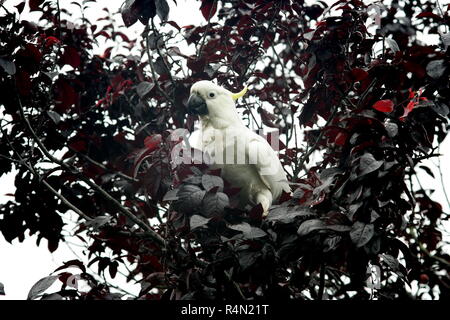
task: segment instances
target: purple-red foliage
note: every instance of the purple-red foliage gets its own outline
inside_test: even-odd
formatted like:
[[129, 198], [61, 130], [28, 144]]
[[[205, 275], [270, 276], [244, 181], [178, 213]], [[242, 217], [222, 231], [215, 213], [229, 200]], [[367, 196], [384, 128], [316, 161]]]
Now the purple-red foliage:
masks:
[[[443, 45], [426, 45], [416, 39], [417, 32], [438, 33], [438, 25], [450, 23], [448, 7], [442, 15], [434, 14], [434, 1], [397, 1], [380, 15], [381, 26], [374, 37], [367, 32], [368, 7], [360, 0], [338, 1], [332, 7], [342, 10], [339, 16], [330, 16], [323, 1], [308, 7], [303, 1], [270, 1], [266, 0], [224, 1], [203, 0], [200, 9], [205, 20], [194, 26], [179, 26], [176, 21], [167, 21], [169, 10], [166, 0], [125, 0], [121, 11], [125, 26], [140, 22], [147, 25], [142, 41], [130, 40], [116, 24], [89, 20], [78, 26], [60, 18], [55, 1], [28, 1], [31, 10], [42, 12], [39, 24], [19, 19], [12, 12], [0, 15], [0, 104], [7, 123], [1, 122], [0, 176], [17, 167], [14, 198], [0, 206], [0, 229], [7, 242], [34, 234], [47, 239], [50, 252], [56, 250], [63, 237], [61, 215], [70, 210], [68, 202], [83, 212], [75, 236], [86, 243], [90, 265], [114, 278], [120, 264], [133, 264], [127, 279], [142, 278], [140, 299], [320, 299], [323, 293], [332, 298], [370, 299], [366, 281], [368, 264], [382, 268], [382, 287], [375, 292], [380, 299], [412, 298], [404, 286], [414, 280], [439, 288], [441, 300], [450, 297], [449, 254], [444, 252], [440, 224], [449, 217], [426, 190], [412, 190], [411, 179], [419, 168], [432, 175], [431, 169], [419, 165], [422, 160], [436, 155], [436, 147], [446, 138], [450, 96], [448, 34], [443, 34]], [[280, 156], [293, 184], [293, 195], [283, 195], [281, 203], [272, 207], [268, 218], [262, 218], [262, 207], [237, 209], [239, 192], [204, 164], [172, 166], [171, 153], [180, 141], [172, 138], [179, 128], [192, 129], [194, 119], [187, 116], [185, 106], [192, 83], [209, 78], [233, 90], [247, 83], [251, 100], [271, 104], [273, 110], [249, 103], [244, 113], [250, 120], [256, 111], [265, 126], [280, 129]], [[30, 298], [39, 298], [54, 281], [62, 282], [61, 291], [42, 297], [76, 299], [113, 299], [122, 297], [115, 289], [91, 276], [82, 261], [72, 260], [55, 270], [55, 274], [34, 285]], [[114, 53], [112, 46], [101, 55], [93, 54], [93, 44], [103, 38], [113, 39], [125, 53], [138, 46], [140, 57]], [[70, 286], [74, 275], [65, 269], [75, 267], [92, 289], [85, 293]], [[183, 37], [186, 44], [196, 45], [196, 55], [187, 55], [169, 41], [174, 35]], [[323, 160], [307, 168], [313, 150], [323, 151]], [[63, 156], [52, 168], [40, 164], [51, 159], [46, 152]], [[89, 180], [119, 202], [120, 207], [85, 182]], [[305, 132], [305, 144], [296, 143], [296, 122]], [[377, 41], [386, 41], [381, 52], [372, 51]], [[148, 226], [138, 225], [124, 210]], [[24, 8], [24, 0], [16, 7], [19, 12]], [[154, 240], [157, 233], [165, 243]], [[395, 17], [401, 11], [405, 18]]]

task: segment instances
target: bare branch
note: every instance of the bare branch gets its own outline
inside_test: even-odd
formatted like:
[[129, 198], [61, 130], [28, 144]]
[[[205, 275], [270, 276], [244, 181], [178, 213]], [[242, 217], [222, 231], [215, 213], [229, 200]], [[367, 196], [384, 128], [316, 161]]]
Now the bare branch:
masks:
[[74, 205], [61, 194], [56, 190], [48, 183], [44, 180], [42, 180], [41, 183], [50, 191], [57, 197], [68, 207], [78, 214], [80, 216], [84, 218], [85, 220], [90, 221], [93, 219], [87, 215]]

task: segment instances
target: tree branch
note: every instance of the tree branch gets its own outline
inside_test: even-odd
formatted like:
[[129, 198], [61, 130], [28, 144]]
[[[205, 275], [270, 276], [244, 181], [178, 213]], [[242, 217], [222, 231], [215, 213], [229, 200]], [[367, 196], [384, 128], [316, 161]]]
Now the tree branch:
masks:
[[278, 10], [280, 6], [279, 4], [278, 4], [272, 16], [270, 21], [261, 38], [255, 50], [255, 54], [253, 55], [251, 60], [246, 67], [242, 75], [242, 79], [246, 80], [246, 75], [251, 66], [255, 63], [258, 57], [258, 52], [263, 43], [267, 33], [271, 27], [279, 11]]
[[445, 198], [447, 202], [447, 204], [450, 208], [450, 201], [445, 184], [443, 175], [441, 165], [440, 157], [441, 155], [439, 153], [438, 162], [438, 166], [437, 166], [441, 183], [442, 187], [442, 190], [444, 194]]
[[412, 227], [409, 228], [411, 235], [416, 242], [419, 247], [420, 251], [421, 251], [427, 256], [432, 259], [442, 263], [443, 264], [449, 267], [450, 267], [450, 262], [442, 258], [432, 254], [424, 245], [424, 244], [419, 241], [418, 236], [416, 230]]
[[149, 41], [150, 43], [149, 36], [149, 30], [148, 25], [147, 25], [143, 33], [144, 37], [146, 41], [145, 49], [148, 57], [148, 60], [151, 71], [153, 81], [157, 89], [166, 99], [168, 101], [174, 106], [175, 104], [174, 100], [167, 94], [167, 92], [162, 89], [157, 79], [157, 74], [156, 76], [155, 68], [153, 62], [153, 58], [149, 48]]
[[[158, 40], [156, 42], [156, 51], [158, 54], [160, 58], [161, 56], [164, 65], [167, 71], [167, 73], [172, 84], [174, 88], [176, 84], [173, 78], [171, 72], [170, 74], [170, 69], [167, 64], [164, 58], [163, 59], [163, 55], [157, 44], [158, 44]], [[156, 35], [159, 40], [160, 36], [161, 38], [160, 34], [154, 24], [154, 20], [152, 18], [151, 20], [152, 30]]]
[[41, 180], [41, 183], [50, 191], [56, 196], [67, 206], [80, 216], [84, 218], [85, 220], [90, 221], [93, 219], [87, 215], [74, 205], [61, 194], [56, 190], [48, 183], [44, 180]]
[[[10, 145], [19, 158], [18, 160], [1, 155], [0, 156], [20, 165], [25, 166], [39, 181], [41, 183], [67, 206], [83, 218], [88, 221], [93, 219], [87, 215], [74, 205], [61, 194], [56, 190], [44, 179], [39, 175], [35, 169], [31, 164], [27, 164], [25, 159], [23, 159], [21, 155]], [[10, 144], [9, 140], [7, 144]]]
[[210, 9], [210, 12], [209, 12], [207, 25], [201, 40], [200, 44], [200, 48], [199, 48], [197, 53], [197, 57], [200, 57], [204, 46], [207, 34], [209, 32], [210, 26], [211, 25], [210, 21], [212, 17], [213, 8], [217, 5], [217, 0], [214, 0], [214, 1]]
[[320, 141], [325, 133], [326, 129], [331, 123], [332, 122], [337, 111], [337, 107], [335, 105], [332, 112], [325, 125], [320, 129], [320, 133], [311, 148], [308, 148], [306, 153], [302, 156], [300, 161], [299, 164], [294, 172], [293, 178], [296, 179], [299, 172], [304, 166], [304, 164], [309, 157], [317, 148]]
[[87, 155], [77, 151], [72, 148], [72, 147], [69, 146], [67, 147], [78, 155], [82, 157], [89, 162], [102, 169], [109, 172], [112, 172], [118, 176], [119, 176], [131, 182], [138, 182], [138, 180], [119, 171], [114, 171], [108, 168], [104, 165], [98, 162], [91, 158]]
[[136, 216], [123, 206], [114, 198], [98, 185], [94, 183], [87, 177], [81, 174], [78, 170], [67, 165], [66, 163], [55, 157], [47, 150], [40, 139], [36, 134], [31, 126], [29, 121], [27, 117], [25, 116], [22, 103], [21, 104], [20, 96], [16, 93], [18, 99], [19, 105], [19, 111], [21, 116], [24, 121], [27, 128], [33, 138], [34, 141], [38, 144], [39, 148], [49, 160], [60, 165], [63, 168], [68, 171], [73, 173], [80, 178], [105, 199], [109, 201], [123, 214], [140, 227], [147, 232], [150, 238], [160, 245], [165, 246], [165, 240], [160, 236], [146, 224], [138, 218]]

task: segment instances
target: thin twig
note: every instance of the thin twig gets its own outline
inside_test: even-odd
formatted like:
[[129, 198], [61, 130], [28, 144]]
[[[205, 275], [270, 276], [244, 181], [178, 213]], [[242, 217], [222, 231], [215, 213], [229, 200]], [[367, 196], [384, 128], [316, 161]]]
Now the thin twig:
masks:
[[75, 212], [80, 216], [84, 218], [85, 220], [90, 221], [93, 219], [87, 215], [79, 209], [68, 200], [61, 194], [56, 190], [48, 183], [44, 180], [43, 180], [41, 181], [44, 186], [56, 196], [67, 206]]
[[11, 12], [4, 6], [4, 2], [7, 0], [0, 0], [0, 7], [1, 7], [5, 10], [7, 14], [11, 14]]
[[149, 29], [147, 25], [146, 28], [143, 33], [144, 36], [146, 41], [145, 50], [147, 54], [148, 58], [148, 60], [151, 71], [153, 81], [158, 91], [174, 106], [175, 106], [175, 102], [174, 101], [167, 93], [167, 92], [162, 89], [157, 79], [155, 68], [153, 63], [153, 59], [152, 55], [150, 51], [150, 47], [149, 42], [150, 44], [149, 35]]
[[377, 78], [374, 78], [367, 88], [361, 96], [358, 102], [357, 106], [360, 107], [362, 103], [365, 99], [369, 93], [376, 83], [377, 82]]
[[253, 55], [251, 60], [246, 67], [246, 68], [242, 74], [242, 77], [245, 79], [247, 73], [250, 68], [257, 59], [259, 50], [263, 43], [268, 32], [272, 25], [275, 20], [275, 18], [279, 12], [279, 10], [280, 4], [278, 4], [272, 16], [270, 21], [261, 38], [255, 50], [255, 54]]
[[164, 58], [163, 58], [164, 56], [159, 48], [158, 43], [158, 39], [161, 37], [157, 29], [154, 24], [154, 20], [152, 18], [151, 20], [152, 30], [156, 35], [157, 38], [156, 43], [156, 50], [159, 56], [162, 60], [165, 67], [170, 80], [174, 88], [175, 88], [176, 84], [173, 78], [171, 72], [170, 74], [170, 69], [167, 64]]
[[[421, 243], [417, 234], [416, 228], [412, 227], [414, 226], [409, 226], [408, 230], [410, 231], [409, 233], [415, 241], [417, 244], [420, 250], [421, 251], [430, 258], [440, 262], [448, 266], [450, 266], [450, 262], [440, 257], [434, 255]], [[414, 175], [421, 189], [424, 190], [424, 189], [421, 185], [419, 180], [416, 175]], [[411, 217], [413, 217], [415, 212], [415, 206], [413, 203], [412, 208], [412, 212]], [[412, 189], [410, 194], [414, 197], [414, 193]], [[411, 190], [412, 188], [412, 179], [410, 178]], [[417, 200], [414, 198], [415, 203]]]
[[217, 5], [217, 0], [214, 0], [214, 1], [210, 9], [208, 16], [208, 20], [207, 25], [206, 27], [200, 43], [200, 47], [197, 53], [197, 57], [200, 57], [204, 46], [207, 34], [209, 32], [210, 26], [211, 25], [210, 20], [211, 20], [214, 7]]
[[445, 198], [447, 202], [448, 207], [450, 208], [450, 202], [447, 191], [445, 185], [444, 179], [442, 171], [440, 157], [438, 157], [438, 166], [437, 166], [439, 174], [442, 187], [442, 191], [443, 191]]
[[422, 156], [412, 159], [415, 164], [416, 162], [416, 164], [423, 160], [429, 159], [433, 157], [438, 157], [438, 159], [443, 155], [441, 154], [435, 154], [431, 153], [433, 154], [428, 154], [424, 156]]
[[334, 107], [332, 113], [328, 119], [325, 125], [320, 129], [320, 133], [311, 148], [308, 148], [307, 152], [302, 156], [296, 171], [293, 176], [296, 178], [299, 172], [304, 166], [304, 164], [311, 154], [316, 150], [318, 146], [320, 141], [325, 133], [326, 129], [331, 123], [332, 122], [337, 111], [337, 107]]
[[61, 194], [56, 190], [46, 181], [39, 175], [35, 169], [31, 164], [32, 163], [26, 164], [26, 162], [18, 152], [13, 149], [14, 151], [20, 159], [21, 160], [18, 160], [6, 157], [2, 155], [0, 155], [0, 156], [8, 159], [9, 160], [24, 166], [40, 181], [43, 185], [57, 197], [67, 206], [75, 212], [86, 220], [89, 221], [93, 219], [91, 218], [74, 205]]
[[[96, 272], [89, 267], [86, 268], [91, 271], [92, 276], [97, 277], [103, 281], [110, 287], [120, 291], [125, 294], [127, 294], [133, 297], [133, 298], [137, 298], [137, 296], [135, 294], [131, 293], [126, 290], [114, 285], [106, 279], [104, 275], [101, 277], [96, 274]], [[69, 249], [72, 253], [78, 260], [83, 261], [83, 260], [73, 249], [69, 244], [73, 245], [77, 245], [76, 244], [70, 243], [67, 241], [64, 242]], [[127, 276], [121, 273], [122, 275], [126, 277]]]
[[12, 162], [15, 163], [22, 165], [23, 165], [23, 162], [19, 160], [8, 157], [4, 155], [0, 154], [0, 158], [2, 158]]
[[[439, 0], [436, 0], [437, 7], [442, 18], [443, 19], [445, 19], [445, 16], [443, 11]], [[445, 27], [446, 32], [450, 31], [449, 30], [449, 28], [447, 24], [443, 24]]]
[[69, 145], [68, 148], [74, 152], [78, 155], [79, 155], [89, 162], [102, 169], [109, 172], [112, 172], [118, 176], [119, 176], [131, 182], [138, 182], [138, 180], [119, 171], [115, 171], [106, 167], [106, 166], [98, 162], [91, 158], [87, 155], [77, 151], [71, 147]]
[[413, 227], [410, 227], [409, 229], [411, 235], [416, 242], [422, 252], [430, 258], [440, 262], [445, 265], [448, 266], [450, 266], [450, 262], [442, 258], [432, 254], [424, 245], [424, 244], [419, 241], [417, 233]]
[[243, 300], [247, 300], [240, 287], [234, 280], [233, 282], [231, 275], [225, 270], [224, 269], [224, 273], [230, 282], [231, 280], [233, 284], [233, 285], [240, 296]]

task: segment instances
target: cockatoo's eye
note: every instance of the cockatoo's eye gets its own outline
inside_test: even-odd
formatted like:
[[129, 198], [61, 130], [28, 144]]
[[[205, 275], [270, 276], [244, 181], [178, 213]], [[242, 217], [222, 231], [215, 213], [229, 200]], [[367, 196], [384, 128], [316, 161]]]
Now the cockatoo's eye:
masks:
[[213, 92], [211, 92], [207, 95], [211, 98], [214, 98], [215, 97], [215, 93]]

